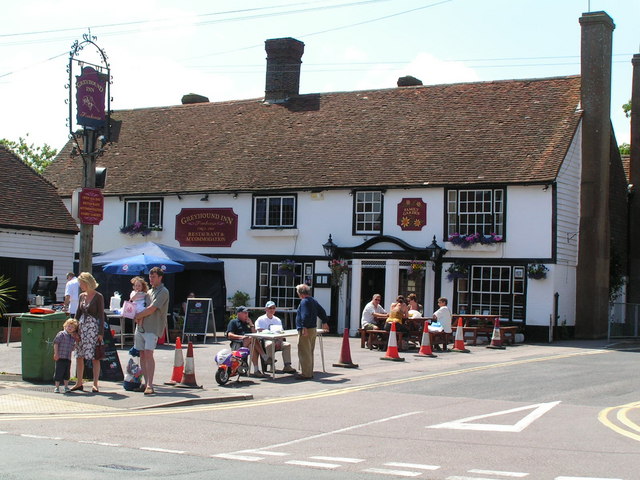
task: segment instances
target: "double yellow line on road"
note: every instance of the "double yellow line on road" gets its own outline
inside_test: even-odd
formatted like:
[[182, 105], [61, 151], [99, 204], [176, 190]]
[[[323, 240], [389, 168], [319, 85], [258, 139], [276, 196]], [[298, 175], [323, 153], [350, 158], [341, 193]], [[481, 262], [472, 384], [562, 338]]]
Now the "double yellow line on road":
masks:
[[[600, 422], [617, 433], [637, 441], [640, 441], [640, 425], [629, 419], [629, 413], [635, 410], [640, 411], [640, 402], [633, 402], [631, 403], [619, 406], [606, 408], [599, 413], [598, 418]], [[623, 426], [620, 426], [613, 421], [609, 419], [609, 415], [615, 413], [615, 419]]]

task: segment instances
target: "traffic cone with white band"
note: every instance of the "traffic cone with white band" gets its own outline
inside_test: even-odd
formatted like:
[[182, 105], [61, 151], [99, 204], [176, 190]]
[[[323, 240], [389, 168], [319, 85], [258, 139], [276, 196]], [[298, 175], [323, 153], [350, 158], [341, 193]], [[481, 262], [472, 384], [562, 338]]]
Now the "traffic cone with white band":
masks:
[[193, 354], [193, 345], [191, 341], [189, 341], [185, 365], [183, 375], [180, 383], [176, 384], [175, 387], [186, 388], [202, 388], [202, 386], [197, 385], [195, 374], [195, 370]]
[[391, 329], [389, 333], [388, 347], [385, 356], [379, 358], [382, 360], [400, 361], [404, 361], [406, 359], [399, 357], [396, 334], [396, 325], [394, 321], [391, 325]]
[[487, 348], [496, 349], [506, 349], [502, 344], [501, 334], [500, 329], [500, 319], [496, 317], [491, 341]]
[[415, 356], [420, 357], [429, 357], [434, 358], [438, 356], [433, 353], [431, 344], [431, 340], [428, 329], [429, 324], [429, 320], [425, 320], [423, 333], [421, 341], [421, 345], [419, 351]]
[[165, 385], [175, 385], [181, 382], [184, 370], [184, 360], [182, 350], [182, 346], [180, 337], [177, 337], [175, 343], [174, 365], [171, 380], [166, 382], [165, 381]]
[[459, 316], [457, 326], [454, 344], [454, 348], [451, 350], [455, 352], [468, 353], [471, 352], [465, 348], [463, 328], [462, 322], [462, 318]]

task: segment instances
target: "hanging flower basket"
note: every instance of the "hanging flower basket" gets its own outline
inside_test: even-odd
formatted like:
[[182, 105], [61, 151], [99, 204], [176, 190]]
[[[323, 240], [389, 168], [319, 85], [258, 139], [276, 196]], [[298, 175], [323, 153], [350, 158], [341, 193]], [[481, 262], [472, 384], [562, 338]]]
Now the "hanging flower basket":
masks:
[[449, 281], [453, 281], [457, 279], [464, 278], [468, 278], [469, 271], [468, 266], [458, 263], [454, 263], [448, 267], [446, 271], [447, 273], [447, 278]]
[[408, 274], [410, 277], [415, 278], [420, 276], [424, 271], [426, 266], [426, 262], [422, 261], [412, 261], [412, 262], [409, 267]]
[[343, 277], [348, 271], [349, 269], [348, 263], [344, 260], [339, 259], [335, 259], [330, 262], [331, 275], [332, 273], [331, 280], [332, 284], [339, 287], [342, 285]]
[[448, 236], [448, 241], [454, 245], [459, 246], [462, 248], [467, 248], [473, 245], [479, 244], [484, 245], [490, 245], [501, 242], [503, 241], [502, 236], [492, 233], [488, 235], [484, 235], [477, 233], [466, 235], [455, 233]]
[[289, 260], [283, 260], [279, 265], [277, 272], [277, 274], [281, 276], [285, 276], [294, 277], [295, 275], [295, 261], [287, 259]]
[[544, 264], [536, 263], [537, 264], [532, 264], [528, 266], [527, 271], [527, 276], [532, 279], [545, 279], [549, 270]]

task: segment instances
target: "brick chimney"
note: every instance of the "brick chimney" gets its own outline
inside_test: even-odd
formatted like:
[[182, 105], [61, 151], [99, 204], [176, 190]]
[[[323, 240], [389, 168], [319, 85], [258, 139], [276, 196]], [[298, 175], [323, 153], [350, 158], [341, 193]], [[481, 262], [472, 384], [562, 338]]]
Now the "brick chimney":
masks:
[[640, 54], [635, 54], [632, 59], [633, 71], [631, 106], [631, 126], [630, 143], [631, 147], [629, 169], [629, 183], [633, 185], [629, 205], [629, 246], [629, 282], [627, 291], [629, 303], [640, 303], [640, 249], [637, 244], [640, 240]]
[[612, 34], [615, 26], [611, 18], [604, 12], [591, 12], [583, 14], [579, 21], [581, 26], [581, 104], [583, 109], [582, 130], [582, 163], [580, 193], [580, 209], [579, 246], [576, 285], [576, 318], [575, 335], [579, 338], [603, 338], [607, 335], [608, 315], [610, 248], [609, 198], [611, 124], [610, 119], [611, 88]]
[[267, 53], [267, 64], [265, 94], [265, 102], [272, 103], [285, 103], [290, 96], [298, 95], [299, 89], [301, 63], [301, 58], [304, 52], [304, 43], [298, 40], [291, 38], [279, 38], [277, 39], [270, 39], [265, 41], [265, 49]]

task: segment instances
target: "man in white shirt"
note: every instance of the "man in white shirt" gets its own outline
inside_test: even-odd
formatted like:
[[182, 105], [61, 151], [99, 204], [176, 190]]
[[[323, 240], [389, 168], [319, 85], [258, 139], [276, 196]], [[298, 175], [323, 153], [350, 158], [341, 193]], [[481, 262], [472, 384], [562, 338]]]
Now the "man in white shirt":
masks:
[[371, 301], [365, 307], [362, 313], [361, 322], [361, 328], [365, 330], [376, 329], [380, 329], [380, 325], [388, 316], [388, 315], [384, 308], [380, 305], [381, 301], [381, 294], [374, 294]]
[[[276, 304], [272, 301], [268, 301], [265, 306], [265, 314], [259, 317], [255, 322], [256, 331], [258, 332], [271, 330], [271, 326], [275, 326], [276, 330], [283, 330], [281, 319], [274, 315], [276, 310]], [[291, 365], [291, 344], [282, 339], [275, 339], [274, 341], [270, 340], [264, 340], [264, 349], [267, 353], [271, 352], [271, 345], [275, 342], [275, 347], [274, 351], [282, 351], [282, 353], [284, 364], [283, 373], [295, 373], [296, 371]], [[272, 358], [269, 358], [268, 362], [270, 362], [273, 369], [275, 369], [273, 363], [276, 361]]]
[[78, 280], [73, 272], [69, 272], [66, 277], [67, 278], [67, 282], [65, 286], [65, 291], [64, 302], [65, 310], [69, 313], [71, 318], [74, 318], [78, 308], [79, 297], [79, 293], [80, 293]]
[[[433, 313], [433, 320], [438, 322], [442, 325], [445, 336], [445, 341], [443, 346], [445, 351], [447, 350], [447, 344], [450, 336], [452, 332], [452, 315], [450, 310], [447, 305], [449, 301], [444, 297], [440, 297], [438, 300], [439, 309]], [[439, 347], [436, 347], [436, 351], [440, 351]]]

